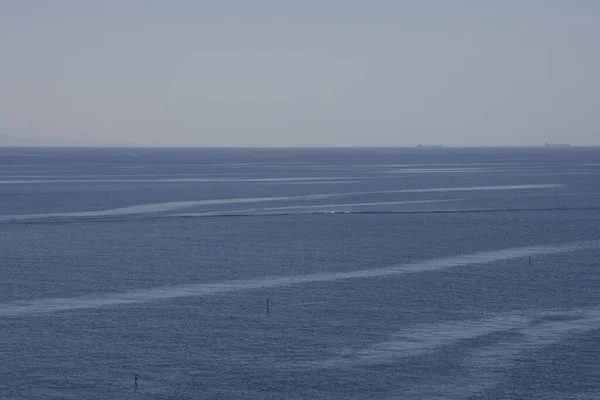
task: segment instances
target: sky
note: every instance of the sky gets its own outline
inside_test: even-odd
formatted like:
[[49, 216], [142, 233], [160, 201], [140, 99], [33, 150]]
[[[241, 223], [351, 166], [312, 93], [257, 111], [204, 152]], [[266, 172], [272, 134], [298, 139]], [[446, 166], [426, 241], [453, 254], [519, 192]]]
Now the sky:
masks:
[[0, 146], [415, 146], [419, 144], [454, 146], [538, 146], [546, 142], [600, 146], [600, 0], [301, 0], [231, 0], [213, 1], [191, 0], [0, 0]]

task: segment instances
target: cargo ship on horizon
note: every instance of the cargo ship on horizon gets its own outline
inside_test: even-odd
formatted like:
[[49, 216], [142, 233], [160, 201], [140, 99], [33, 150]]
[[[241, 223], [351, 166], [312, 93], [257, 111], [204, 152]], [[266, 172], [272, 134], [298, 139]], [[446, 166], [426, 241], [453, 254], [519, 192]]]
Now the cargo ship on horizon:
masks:
[[547, 143], [547, 141], [544, 145], [544, 147], [570, 147], [570, 144], [552, 143]]

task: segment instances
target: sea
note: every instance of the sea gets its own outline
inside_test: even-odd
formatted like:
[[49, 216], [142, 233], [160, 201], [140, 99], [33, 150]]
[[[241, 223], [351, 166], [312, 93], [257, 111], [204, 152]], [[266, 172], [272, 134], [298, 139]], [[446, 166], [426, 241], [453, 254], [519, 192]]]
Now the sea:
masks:
[[0, 156], [0, 399], [600, 399], [600, 148], [421, 148], [1, 148]]

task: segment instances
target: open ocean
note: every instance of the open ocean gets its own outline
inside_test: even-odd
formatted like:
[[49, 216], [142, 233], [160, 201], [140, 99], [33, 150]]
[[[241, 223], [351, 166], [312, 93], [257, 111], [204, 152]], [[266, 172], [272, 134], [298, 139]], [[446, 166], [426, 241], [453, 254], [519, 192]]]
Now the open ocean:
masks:
[[3, 148], [0, 154], [0, 399], [585, 399], [600, 399], [600, 148], [537, 148], [255, 149], [79, 149]]

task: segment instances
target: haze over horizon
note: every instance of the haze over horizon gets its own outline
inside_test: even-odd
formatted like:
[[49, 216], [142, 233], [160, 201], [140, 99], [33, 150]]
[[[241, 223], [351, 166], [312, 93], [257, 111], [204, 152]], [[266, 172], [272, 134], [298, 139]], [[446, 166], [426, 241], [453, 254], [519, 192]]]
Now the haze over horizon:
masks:
[[108, 0], [102, 2], [7, 0], [0, 1], [0, 146], [233, 146], [237, 147], [346, 146], [410, 146], [436, 144], [447, 146], [540, 146], [546, 142], [576, 145], [600, 145], [600, 2], [592, 0], [422, 1], [329, 1], [279, 2], [272, 0], [217, 2], [176, 1]]

